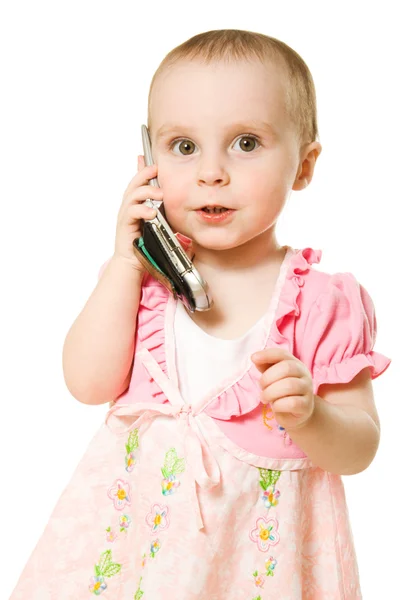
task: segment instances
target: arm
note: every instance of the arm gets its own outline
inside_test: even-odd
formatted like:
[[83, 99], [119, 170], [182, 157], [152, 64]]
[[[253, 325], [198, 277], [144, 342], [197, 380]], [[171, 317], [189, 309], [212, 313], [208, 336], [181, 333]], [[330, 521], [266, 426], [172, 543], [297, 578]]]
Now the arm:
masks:
[[287, 430], [290, 437], [307, 455], [314, 465], [331, 472], [342, 475], [349, 475], [358, 473], [366, 469], [372, 461], [378, 449], [380, 437], [380, 429], [379, 420], [374, 403], [372, 386], [369, 368], [362, 370], [349, 384], [321, 385], [318, 396], [314, 396], [314, 410], [309, 420], [303, 425], [297, 428]]
[[66, 336], [63, 349], [63, 369], [65, 382], [71, 394], [79, 401], [86, 404], [101, 404], [114, 400], [126, 389], [129, 383], [133, 361], [137, 314], [140, 300], [143, 273], [134, 268], [130, 262], [122, 257], [113, 256], [105, 269], [94, 290]]
[[363, 369], [347, 384], [321, 384], [318, 390], [321, 396], [313, 394], [314, 385], [310, 372], [302, 362], [285, 349], [270, 347], [251, 356], [253, 361], [262, 374], [259, 382], [262, 390], [261, 401], [266, 404], [270, 403], [275, 417], [280, 426], [285, 429], [290, 437], [305, 453], [314, 465], [331, 472], [342, 475], [354, 474], [362, 471], [372, 462], [379, 444], [380, 430], [379, 421], [374, 402], [370, 371], [369, 367]]

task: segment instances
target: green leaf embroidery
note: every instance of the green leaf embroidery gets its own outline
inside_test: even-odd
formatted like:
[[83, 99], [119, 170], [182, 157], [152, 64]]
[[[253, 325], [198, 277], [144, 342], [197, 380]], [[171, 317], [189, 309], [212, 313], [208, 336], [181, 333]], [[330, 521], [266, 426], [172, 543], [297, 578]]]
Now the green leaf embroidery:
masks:
[[116, 563], [112, 563], [103, 571], [103, 575], [106, 577], [111, 577], [117, 574], [121, 569], [121, 564]]
[[96, 576], [111, 577], [116, 574], [120, 571], [122, 565], [118, 563], [112, 563], [112, 550], [107, 550], [101, 554], [99, 564], [95, 566], [95, 572]]
[[261, 487], [265, 490], [270, 486], [275, 484], [278, 480], [281, 474], [281, 471], [273, 470], [268, 469], [258, 468], [261, 476], [260, 483]]
[[144, 592], [140, 589], [141, 585], [142, 577], [140, 579], [138, 588], [134, 596], [134, 600], [140, 600], [144, 594]]
[[177, 460], [177, 453], [175, 448], [171, 448], [166, 454], [164, 464], [164, 468], [167, 473], [172, 474], [172, 470], [176, 460]]
[[139, 445], [138, 434], [139, 430], [138, 428], [130, 432], [127, 444], [125, 446], [127, 454], [134, 451], [138, 449]]
[[177, 475], [183, 473], [185, 469], [185, 459], [183, 458], [181, 459], [177, 459], [177, 460], [174, 465], [173, 470], [173, 474]]
[[183, 458], [179, 459], [175, 448], [171, 448], [166, 454], [164, 463], [164, 467], [161, 469], [163, 474], [164, 478], [166, 478], [170, 475], [177, 475], [185, 471], [185, 459]]
[[100, 572], [103, 576], [104, 570], [110, 565], [112, 561], [111, 558], [111, 550], [106, 550], [106, 551], [102, 553], [100, 558], [99, 565]]

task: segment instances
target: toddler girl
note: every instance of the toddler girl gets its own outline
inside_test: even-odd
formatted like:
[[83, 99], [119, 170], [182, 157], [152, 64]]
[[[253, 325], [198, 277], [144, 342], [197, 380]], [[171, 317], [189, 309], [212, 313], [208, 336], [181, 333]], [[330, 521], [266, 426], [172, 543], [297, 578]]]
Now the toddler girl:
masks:
[[[340, 600], [361, 598], [357, 566], [341, 476], [361, 472], [371, 463], [378, 447], [380, 430], [371, 381], [387, 369], [391, 359], [373, 350], [377, 331], [373, 301], [351, 272], [330, 274], [313, 268], [321, 260], [321, 250], [278, 244], [275, 233], [276, 223], [292, 190], [301, 190], [311, 183], [319, 152], [315, 92], [311, 74], [301, 57], [285, 43], [258, 33], [236, 30], [218, 30], [199, 34], [168, 53], [155, 74], [150, 88], [148, 121], [155, 165], [147, 168], [139, 156], [138, 171], [127, 188], [118, 214], [114, 254], [102, 269], [97, 286], [68, 333], [63, 350], [64, 379], [72, 395], [85, 404], [112, 403], [105, 420], [89, 446], [60, 499], [10, 599], [19, 600], [83, 600], [93, 595], [112, 600]], [[132, 251], [132, 241], [141, 235], [140, 220], [154, 216], [155, 211], [142, 204], [148, 198], [163, 202], [169, 223], [210, 288], [214, 303], [209, 311], [192, 313], [141, 265]], [[147, 184], [158, 175], [160, 189]]]

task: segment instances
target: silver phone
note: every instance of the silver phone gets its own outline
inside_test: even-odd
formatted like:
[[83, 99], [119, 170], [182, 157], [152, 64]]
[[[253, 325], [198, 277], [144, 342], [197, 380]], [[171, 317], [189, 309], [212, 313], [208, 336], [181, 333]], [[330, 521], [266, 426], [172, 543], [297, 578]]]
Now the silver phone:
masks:
[[[137, 257], [146, 269], [158, 280], [176, 297], [180, 299], [190, 312], [199, 311], [206, 311], [210, 309], [213, 303], [207, 282], [202, 278], [167, 222], [163, 202], [147, 199], [144, 204], [156, 210], [156, 215], [153, 219], [143, 220], [142, 236], [133, 241], [133, 249]], [[146, 125], [141, 126], [144, 157], [146, 166], [152, 165], [154, 161], [152, 157], [150, 136]], [[151, 186], [159, 187], [157, 177], [148, 181]]]

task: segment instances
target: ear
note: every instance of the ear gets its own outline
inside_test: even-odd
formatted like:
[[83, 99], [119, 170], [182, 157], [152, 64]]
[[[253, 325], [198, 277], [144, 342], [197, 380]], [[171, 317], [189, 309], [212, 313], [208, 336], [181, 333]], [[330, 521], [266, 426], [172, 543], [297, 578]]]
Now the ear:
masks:
[[301, 190], [308, 186], [312, 179], [316, 162], [322, 150], [322, 145], [318, 142], [313, 142], [308, 144], [301, 150], [300, 163], [292, 189], [296, 191]]

